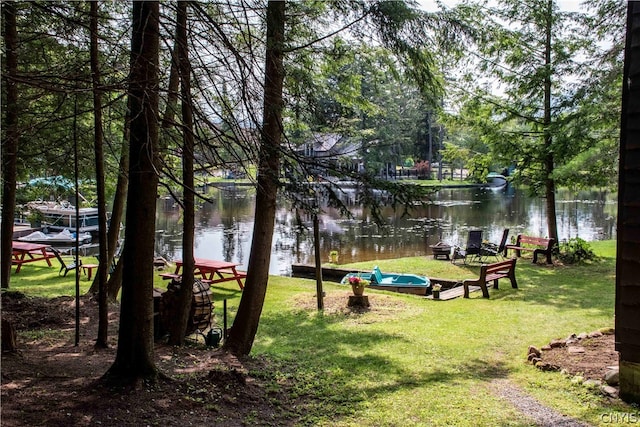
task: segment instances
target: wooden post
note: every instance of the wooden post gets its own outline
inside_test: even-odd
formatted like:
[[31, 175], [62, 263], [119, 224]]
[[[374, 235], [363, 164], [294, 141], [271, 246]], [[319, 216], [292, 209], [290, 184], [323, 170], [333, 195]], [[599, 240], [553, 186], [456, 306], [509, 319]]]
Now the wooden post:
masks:
[[323, 296], [322, 272], [320, 248], [319, 231], [319, 226], [317, 213], [314, 213], [313, 221], [314, 229], [314, 249], [315, 253], [316, 275], [317, 307], [319, 311], [324, 309]]

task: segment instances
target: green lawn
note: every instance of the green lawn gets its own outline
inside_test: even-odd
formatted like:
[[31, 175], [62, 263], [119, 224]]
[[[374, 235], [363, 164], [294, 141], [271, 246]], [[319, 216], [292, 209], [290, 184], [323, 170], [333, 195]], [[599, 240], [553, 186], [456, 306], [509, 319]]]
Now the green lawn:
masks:
[[[433, 301], [414, 296], [367, 290], [375, 305], [376, 297], [392, 303], [356, 316], [343, 311], [320, 313], [315, 309], [315, 281], [282, 277], [271, 277], [261, 322], [252, 355], [264, 357], [272, 362], [269, 372], [254, 372], [277, 388], [283, 380], [292, 379], [296, 385], [294, 393], [302, 397], [302, 406], [295, 409], [309, 425], [332, 426], [419, 426], [423, 425], [490, 426], [531, 426], [511, 405], [490, 392], [492, 380], [507, 378], [544, 403], [563, 413], [595, 425], [602, 423], [600, 415], [613, 411], [638, 412], [618, 402], [612, 403], [558, 373], [542, 373], [526, 363], [527, 345], [544, 345], [552, 339], [614, 326], [615, 242], [594, 242], [593, 247], [603, 260], [589, 265], [565, 267], [534, 266], [526, 258], [518, 262], [516, 272], [520, 289], [512, 289], [506, 280], [499, 290], [490, 289], [491, 299], [485, 300], [478, 291], [468, 299]], [[454, 266], [448, 262], [418, 257], [353, 264], [347, 268], [369, 269], [378, 264], [383, 271], [423, 274], [435, 277], [469, 278], [477, 275], [478, 267]], [[74, 279], [61, 280], [47, 267], [25, 265], [22, 272], [12, 278], [12, 288], [26, 293], [52, 296], [72, 289]], [[324, 286], [328, 299], [344, 298], [345, 305], [350, 291], [347, 287], [326, 282]], [[229, 292], [229, 311], [232, 319], [239, 299], [238, 292]], [[82, 289], [86, 290], [88, 283], [83, 276]], [[221, 304], [216, 305], [216, 315], [221, 314]]]

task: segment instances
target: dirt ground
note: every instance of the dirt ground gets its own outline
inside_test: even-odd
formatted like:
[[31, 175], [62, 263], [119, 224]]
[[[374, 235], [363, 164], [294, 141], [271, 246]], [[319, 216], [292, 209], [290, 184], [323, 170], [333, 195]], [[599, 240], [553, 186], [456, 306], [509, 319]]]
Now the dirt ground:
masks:
[[569, 374], [582, 376], [585, 380], [589, 379], [602, 380], [606, 372], [608, 367], [618, 366], [618, 354], [615, 350], [615, 338], [614, 334], [605, 334], [599, 337], [585, 338], [575, 345], [584, 348], [584, 353], [572, 353], [568, 351], [567, 347], [557, 347], [547, 351], [542, 351], [542, 360], [560, 368], [565, 370]]
[[[75, 302], [70, 296], [49, 300], [4, 293], [2, 297], [2, 318], [12, 323], [18, 332], [18, 354], [2, 354], [1, 423], [2, 427], [23, 426], [155, 426], [240, 426], [250, 420], [250, 425], [279, 426], [295, 425], [300, 418], [296, 402], [290, 401], [286, 392], [293, 384], [279, 378], [279, 387], [273, 387], [274, 378], [255, 378], [250, 373], [267, 371], [264, 360], [254, 358], [241, 360], [204, 345], [203, 339], [181, 348], [158, 344], [155, 351], [157, 368], [173, 380], [161, 381], [154, 387], [143, 386], [133, 390], [110, 390], [97, 381], [114, 362], [117, 339], [118, 305], [110, 306], [110, 349], [97, 351], [93, 346], [97, 331], [97, 322], [88, 320], [97, 318], [97, 303], [86, 297], [80, 299], [81, 322], [79, 346], [75, 347]], [[48, 330], [46, 334], [37, 331]]]
[[[2, 293], [2, 317], [13, 324], [18, 333], [18, 354], [2, 354], [1, 423], [3, 427], [26, 426], [154, 426], [238, 426], [245, 425], [286, 426], [299, 425], [304, 418], [307, 399], [302, 395], [293, 400], [288, 390], [296, 386], [293, 376], [269, 377], [268, 372], [286, 372], [286, 365], [268, 370], [270, 362], [257, 358], [239, 360], [219, 350], [206, 347], [202, 341], [180, 348], [159, 344], [156, 348], [156, 363], [160, 370], [171, 378], [152, 387], [143, 387], [133, 390], [110, 390], [97, 381], [108, 370], [115, 358], [118, 306], [110, 307], [110, 349], [94, 351], [93, 340], [96, 335], [97, 304], [86, 296], [80, 299], [80, 344], [75, 347], [75, 301], [68, 296], [54, 299], [28, 298], [16, 293]], [[557, 356], [552, 362], [572, 373], [582, 373], [585, 378], [601, 378], [605, 367], [617, 364], [617, 355], [613, 349], [613, 335], [606, 335], [583, 344], [586, 350], [580, 357], [568, 357], [559, 351], [545, 352], [545, 361]], [[345, 311], [344, 297], [325, 297], [325, 311]], [[396, 304], [394, 299], [383, 299], [375, 303], [376, 308]]]

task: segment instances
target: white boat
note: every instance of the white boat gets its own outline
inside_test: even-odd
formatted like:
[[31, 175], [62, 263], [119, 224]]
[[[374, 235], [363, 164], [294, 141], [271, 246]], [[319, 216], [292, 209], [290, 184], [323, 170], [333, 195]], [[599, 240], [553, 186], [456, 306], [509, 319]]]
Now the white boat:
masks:
[[[62, 232], [51, 234], [47, 234], [40, 231], [36, 231], [25, 236], [18, 238], [17, 240], [25, 242], [48, 244], [56, 246], [68, 246], [76, 243], [76, 235], [65, 228]], [[79, 244], [86, 244], [91, 242], [92, 238], [91, 234], [87, 232], [79, 234]]]
[[42, 225], [53, 231], [76, 230], [76, 223], [78, 223], [78, 229], [80, 233], [91, 232], [98, 232], [98, 208], [80, 208], [76, 218], [76, 208], [72, 205], [68, 203], [59, 204], [57, 203], [44, 203], [32, 202], [28, 204], [29, 209], [35, 209], [42, 213]]
[[506, 186], [508, 182], [506, 177], [504, 175], [497, 173], [493, 172], [489, 172], [491, 173], [488, 173], [486, 178], [487, 182], [487, 187], [494, 188], [500, 188]]

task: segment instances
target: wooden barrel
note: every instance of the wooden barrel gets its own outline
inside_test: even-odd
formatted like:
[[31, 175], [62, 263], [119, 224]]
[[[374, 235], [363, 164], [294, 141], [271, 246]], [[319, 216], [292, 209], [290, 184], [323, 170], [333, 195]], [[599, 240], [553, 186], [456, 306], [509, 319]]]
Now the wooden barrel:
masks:
[[[213, 311], [213, 305], [212, 294], [209, 284], [203, 282], [196, 278], [193, 285], [193, 291], [191, 308], [189, 318], [187, 325], [186, 336], [198, 331], [203, 331], [207, 329], [211, 326]], [[167, 291], [162, 294], [160, 305], [160, 310], [161, 326], [164, 331], [168, 331], [171, 323], [177, 316], [178, 301], [177, 294], [181, 285], [181, 278], [171, 280], [167, 288]]]

